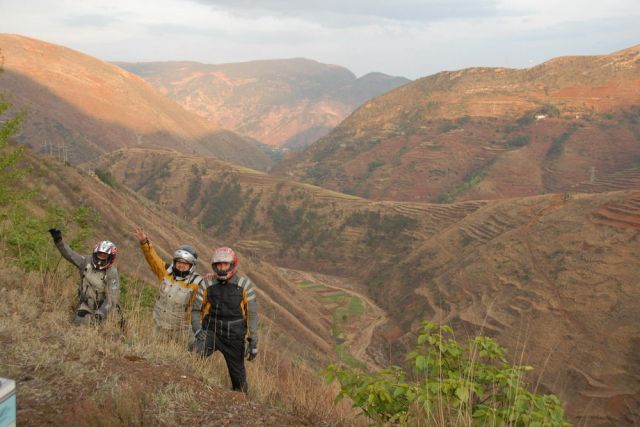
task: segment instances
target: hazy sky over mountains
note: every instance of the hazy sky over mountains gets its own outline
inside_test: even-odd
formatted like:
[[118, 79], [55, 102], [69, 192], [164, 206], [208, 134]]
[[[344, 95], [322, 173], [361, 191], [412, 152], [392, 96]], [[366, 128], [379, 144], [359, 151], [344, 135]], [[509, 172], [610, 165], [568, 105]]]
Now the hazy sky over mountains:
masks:
[[477, 66], [529, 67], [557, 56], [579, 54], [605, 54], [640, 43], [640, 0], [610, 0], [597, 2], [589, 0], [383, 0], [167, 0], [142, 1], [130, 0], [85, 0], [81, 1], [49, 0], [0, 0], [0, 32], [20, 34], [67, 46], [108, 61], [142, 61], [191, 60], [208, 63], [223, 63], [264, 59], [302, 57], [345, 66], [358, 75], [373, 71], [416, 78], [442, 71]]

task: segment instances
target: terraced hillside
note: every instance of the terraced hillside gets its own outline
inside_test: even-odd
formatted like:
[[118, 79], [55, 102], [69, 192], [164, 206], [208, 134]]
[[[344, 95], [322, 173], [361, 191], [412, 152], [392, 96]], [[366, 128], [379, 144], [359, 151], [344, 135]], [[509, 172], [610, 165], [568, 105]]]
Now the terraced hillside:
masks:
[[591, 220], [596, 223], [621, 228], [640, 229], [640, 197], [631, 197], [620, 201], [616, 201], [605, 205], [594, 212]]
[[37, 151], [55, 155], [62, 160], [75, 164], [119, 148], [144, 144], [168, 147], [184, 153], [218, 157], [265, 171], [273, 162], [255, 142], [207, 122], [196, 115], [185, 110], [140, 78], [113, 65], [65, 47], [18, 35], [0, 34], [0, 47], [4, 61], [4, 71], [0, 77], [0, 91], [12, 97], [14, 108], [28, 112], [23, 123], [22, 131], [17, 140], [30, 146]]
[[441, 228], [452, 224], [483, 206], [484, 202], [470, 202], [460, 204], [446, 212], [439, 205], [402, 204], [382, 202], [371, 203], [364, 199], [286, 180], [278, 177], [215, 160], [183, 155], [164, 149], [135, 148], [116, 151], [90, 164], [100, 174], [109, 173], [114, 179], [165, 207], [189, 222], [252, 253], [275, 257], [286, 265], [306, 268], [328, 266], [337, 261], [360, 263], [368, 259], [371, 251], [376, 251], [382, 259], [407, 250], [415, 243], [430, 237]]
[[[626, 191], [590, 195], [571, 193], [495, 202], [487, 205], [413, 249], [403, 262], [382, 264], [377, 280], [393, 286], [381, 287], [376, 300], [395, 302], [384, 306], [401, 325], [403, 331], [415, 330], [419, 319], [432, 319], [453, 324], [462, 336], [471, 336], [480, 331], [497, 337], [500, 342], [508, 343], [512, 360], [545, 367], [534, 379], [540, 390], [551, 390], [569, 403], [567, 412], [576, 422], [591, 425], [634, 425], [640, 413], [640, 365], [637, 358], [640, 315], [634, 307], [640, 293], [636, 278], [640, 272], [637, 253], [640, 236], [640, 191]], [[415, 338], [408, 334], [399, 339], [409, 343]]]
[[[343, 121], [334, 131], [302, 153], [294, 155], [278, 166], [277, 171], [283, 176], [375, 200], [417, 201], [447, 203], [454, 201], [528, 196], [551, 192], [574, 191], [600, 178], [637, 168], [640, 155], [640, 47], [636, 46], [622, 51], [603, 56], [558, 58], [528, 69], [474, 68], [452, 72], [444, 72], [415, 81], [368, 102]], [[635, 188], [632, 181], [625, 188]]]
[[638, 191], [609, 192], [591, 195], [569, 192], [526, 198], [439, 204], [370, 201], [222, 163], [159, 150], [126, 149], [103, 158], [95, 166], [109, 170], [115, 180], [148, 195], [149, 188], [155, 188], [152, 198], [181, 216], [254, 257], [289, 268], [345, 276], [389, 314], [389, 321], [372, 333], [367, 353], [361, 357], [383, 367], [390, 363], [390, 348], [400, 353], [414, 344], [418, 322], [425, 319], [452, 323], [461, 337], [482, 331], [496, 337], [510, 349], [511, 358], [538, 367], [540, 388], [556, 393], [569, 403], [568, 412], [575, 421], [630, 423], [638, 415], [639, 375], [636, 355], [639, 318], [634, 302], [639, 297], [635, 279], [640, 273], [640, 266], [636, 261], [638, 239], [637, 220]]

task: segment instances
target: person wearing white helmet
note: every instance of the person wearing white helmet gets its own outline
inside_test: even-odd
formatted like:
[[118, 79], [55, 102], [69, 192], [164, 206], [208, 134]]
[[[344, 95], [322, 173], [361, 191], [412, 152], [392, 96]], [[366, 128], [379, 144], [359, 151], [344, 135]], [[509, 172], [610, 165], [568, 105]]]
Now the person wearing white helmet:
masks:
[[120, 286], [118, 273], [114, 264], [118, 253], [117, 248], [112, 242], [107, 240], [98, 242], [95, 246], [91, 255], [83, 256], [74, 251], [62, 238], [62, 232], [57, 228], [52, 228], [48, 230], [52, 237], [55, 245], [63, 257], [78, 268], [80, 273], [80, 280], [78, 292], [79, 302], [73, 322], [77, 324], [98, 324], [105, 320], [110, 313], [119, 310], [119, 302]]
[[215, 250], [212, 259], [213, 274], [211, 282], [200, 287], [192, 306], [192, 327], [196, 338], [195, 351], [206, 358], [216, 351], [220, 351], [226, 362], [233, 390], [246, 393], [248, 388], [244, 363], [245, 356], [250, 362], [258, 355], [258, 315], [256, 293], [256, 287], [248, 277], [237, 275], [238, 257], [230, 247], [220, 247]]
[[142, 227], [136, 227], [134, 233], [140, 242], [141, 248], [147, 262], [155, 276], [160, 280], [160, 291], [153, 310], [153, 317], [157, 330], [188, 344], [190, 351], [196, 338], [190, 328], [191, 306], [197, 289], [204, 282], [204, 278], [195, 272], [198, 256], [196, 250], [190, 245], [181, 245], [174, 252], [171, 264], [162, 260], [149, 240], [147, 235]]

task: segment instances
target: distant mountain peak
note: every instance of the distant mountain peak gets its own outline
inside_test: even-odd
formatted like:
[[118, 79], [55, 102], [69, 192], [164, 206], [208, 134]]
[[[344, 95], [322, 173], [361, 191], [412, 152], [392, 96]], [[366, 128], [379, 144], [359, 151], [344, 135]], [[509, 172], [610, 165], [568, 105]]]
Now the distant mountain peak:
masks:
[[141, 76], [189, 110], [194, 111], [211, 122], [230, 129], [271, 146], [289, 148], [298, 148], [306, 146], [326, 134], [352, 111], [364, 102], [408, 82], [407, 79], [374, 73], [358, 78], [347, 68], [331, 64], [325, 64], [306, 58], [289, 58], [285, 59], [268, 59], [226, 64], [206, 64], [183, 62], [121, 63], [116, 64]]

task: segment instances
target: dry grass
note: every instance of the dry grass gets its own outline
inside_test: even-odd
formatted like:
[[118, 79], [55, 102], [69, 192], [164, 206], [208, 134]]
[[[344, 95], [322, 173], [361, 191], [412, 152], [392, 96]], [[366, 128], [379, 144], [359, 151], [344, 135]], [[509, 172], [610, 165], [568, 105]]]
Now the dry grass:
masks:
[[265, 330], [261, 342], [261, 352], [255, 361], [247, 364], [250, 389], [248, 399], [231, 392], [226, 366], [220, 353], [203, 360], [187, 352], [184, 345], [153, 333], [153, 323], [149, 311], [143, 308], [139, 301], [133, 300], [126, 312], [126, 329], [122, 331], [114, 319], [100, 327], [77, 327], [71, 325], [75, 300], [77, 272], [64, 262], [52, 273], [27, 273], [7, 265], [8, 261], [0, 261], [0, 375], [16, 379], [18, 386], [18, 415], [21, 426], [51, 422], [78, 425], [172, 425], [178, 423], [211, 423], [216, 410], [230, 412], [230, 399], [240, 413], [253, 412], [250, 419], [263, 419], [265, 425], [365, 425], [364, 420], [345, 402], [335, 406], [333, 400], [337, 392], [336, 386], [326, 384], [301, 361], [289, 360], [286, 349], [272, 349], [270, 332]]

